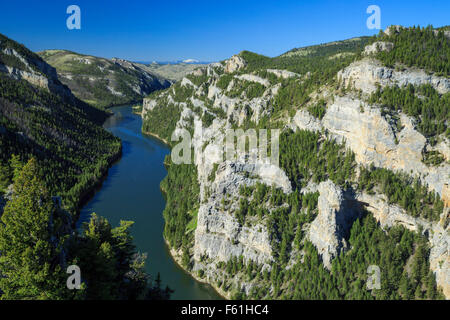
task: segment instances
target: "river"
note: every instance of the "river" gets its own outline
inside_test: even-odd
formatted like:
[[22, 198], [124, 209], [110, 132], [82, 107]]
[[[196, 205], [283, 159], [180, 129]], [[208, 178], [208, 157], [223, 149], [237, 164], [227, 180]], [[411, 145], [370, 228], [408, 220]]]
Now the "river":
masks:
[[164, 158], [170, 151], [167, 146], [155, 138], [141, 133], [142, 121], [140, 116], [132, 113], [132, 106], [122, 106], [109, 109], [115, 114], [105, 122], [104, 127], [123, 141], [123, 157], [109, 169], [108, 175], [101, 188], [89, 202], [81, 209], [79, 224], [88, 220], [92, 212], [107, 218], [114, 228], [122, 220], [131, 220], [135, 222], [132, 228], [132, 234], [139, 252], [148, 252], [146, 268], [148, 273], [153, 276], [160, 272], [163, 283], [175, 291], [171, 299], [222, 299], [209, 285], [198, 282], [176, 264], [171, 256], [163, 238], [164, 221], [162, 212], [165, 206], [165, 200], [160, 190], [160, 183], [167, 173], [163, 163]]

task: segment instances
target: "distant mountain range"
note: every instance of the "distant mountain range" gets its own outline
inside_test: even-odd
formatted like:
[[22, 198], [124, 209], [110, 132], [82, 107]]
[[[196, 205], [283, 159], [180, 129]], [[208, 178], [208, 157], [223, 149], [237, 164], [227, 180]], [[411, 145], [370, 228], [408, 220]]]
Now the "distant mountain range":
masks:
[[182, 61], [162, 62], [138, 62], [143, 65], [151, 72], [159, 76], [170, 80], [171, 81], [178, 81], [191, 72], [195, 69], [202, 66], [209, 64], [208, 62], [195, 62], [198, 60], [191, 59], [187, 59]]
[[186, 60], [167, 61], [134, 61], [137, 63], [149, 65], [151, 64], [166, 65], [188, 64], [210, 64], [211, 62], [204, 61], [200, 61], [195, 59], [184, 59]]

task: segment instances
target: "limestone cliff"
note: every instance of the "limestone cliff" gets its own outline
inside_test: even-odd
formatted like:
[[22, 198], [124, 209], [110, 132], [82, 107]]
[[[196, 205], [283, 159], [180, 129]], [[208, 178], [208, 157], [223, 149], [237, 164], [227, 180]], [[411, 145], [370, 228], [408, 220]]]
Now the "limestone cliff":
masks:
[[[177, 110], [172, 132], [181, 133], [184, 128], [191, 132], [200, 189], [200, 196], [197, 220], [190, 256], [193, 272], [203, 274], [202, 280], [220, 288], [227, 278], [221, 264], [241, 256], [245, 262], [251, 261], [261, 266], [263, 270], [271, 270], [278, 252], [273, 252], [274, 244], [280, 242], [267, 227], [267, 220], [250, 217], [243, 225], [236, 216], [242, 196], [239, 191], [242, 186], [250, 187], [258, 183], [277, 188], [287, 195], [297, 191], [303, 194], [319, 192], [317, 211], [311, 222], [304, 225], [302, 230], [295, 230], [298, 234], [305, 233], [307, 239], [316, 247], [325, 267], [329, 269], [334, 258], [348, 249], [348, 234], [355, 220], [369, 211], [385, 230], [399, 224], [412, 231], [421, 231], [427, 238], [431, 248], [429, 257], [430, 267], [446, 297], [450, 297], [448, 282], [450, 274], [448, 245], [450, 237], [448, 219], [450, 165], [448, 161], [449, 145], [444, 133], [438, 137], [439, 144], [433, 145], [416, 127], [417, 120], [401, 112], [396, 115], [401, 120], [402, 128], [395, 127], [379, 105], [368, 103], [368, 96], [379, 88], [428, 84], [443, 96], [450, 91], [450, 79], [416, 68], [391, 68], [384, 65], [373, 56], [380, 51], [393, 51], [393, 44], [388, 42], [374, 42], [361, 50], [362, 58], [353, 61], [335, 74], [337, 86], [319, 85], [300, 106], [295, 106], [287, 112], [278, 112], [280, 95], [286, 94], [286, 87], [300, 85], [309, 81], [311, 73], [300, 73], [282, 69], [276, 62], [268, 68], [257, 69], [242, 53], [225, 61], [198, 69], [158, 96], [144, 99], [142, 117], [148, 128], [152, 128], [152, 116], [170, 106]], [[252, 150], [233, 161], [222, 159], [221, 145], [227, 129], [239, 127], [249, 128], [269, 119], [283, 129], [315, 131], [323, 140], [328, 139], [341, 143], [355, 154], [356, 172], [362, 167], [384, 168], [416, 178], [442, 198], [446, 207], [440, 215], [440, 221], [431, 221], [413, 217], [401, 207], [391, 203], [380, 193], [370, 194], [356, 190], [357, 180], [349, 181], [345, 188], [328, 180], [317, 183], [308, 180], [306, 187], [294, 190], [287, 174], [281, 167], [271, 166], [261, 162], [246, 163]], [[234, 287], [248, 294], [258, 285], [253, 281], [238, 272], [230, 281]], [[423, 155], [426, 150], [434, 150], [446, 159], [437, 165], [425, 164]], [[304, 254], [292, 246], [288, 268]], [[355, 53], [344, 54], [331, 51], [324, 59], [346, 59]], [[311, 110], [318, 102], [326, 105], [321, 116], [313, 115]], [[308, 51], [299, 50], [286, 54], [286, 58], [308, 56]], [[268, 203], [261, 203], [261, 207], [267, 207], [271, 210], [284, 207], [286, 203], [271, 207]], [[173, 252], [180, 259], [182, 252]], [[263, 62], [266, 57], [258, 57]]]

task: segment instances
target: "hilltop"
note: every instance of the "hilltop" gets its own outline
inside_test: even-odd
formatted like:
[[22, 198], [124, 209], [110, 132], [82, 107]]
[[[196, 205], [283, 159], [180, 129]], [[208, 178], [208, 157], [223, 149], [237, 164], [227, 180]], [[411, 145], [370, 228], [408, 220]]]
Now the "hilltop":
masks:
[[121, 147], [120, 141], [101, 127], [108, 114], [89, 105], [75, 97], [69, 88], [61, 82], [55, 69], [22, 45], [0, 34], [0, 165], [1, 169], [0, 193], [4, 193], [12, 181], [13, 171], [11, 160], [13, 155], [17, 156], [16, 162], [25, 163], [31, 158], [36, 158], [38, 166], [44, 175], [46, 185], [52, 194], [61, 196], [65, 207], [69, 209], [75, 214], [80, 202], [105, 173], [110, 163], [120, 155]]
[[144, 65], [116, 58], [110, 59], [103, 58], [86, 55], [64, 50], [47, 50], [38, 53], [46, 62], [55, 68], [61, 81], [70, 88], [74, 95], [80, 99], [97, 107], [102, 108], [114, 105], [133, 103], [139, 101], [145, 96], [154, 91], [166, 88], [170, 86], [171, 82], [165, 78], [154, 73]]

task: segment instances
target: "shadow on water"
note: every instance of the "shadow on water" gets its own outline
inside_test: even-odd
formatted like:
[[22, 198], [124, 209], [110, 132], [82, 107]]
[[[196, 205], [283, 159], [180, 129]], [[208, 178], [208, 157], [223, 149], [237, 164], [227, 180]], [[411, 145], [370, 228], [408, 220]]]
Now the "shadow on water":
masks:
[[110, 109], [115, 113], [105, 123], [104, 127], [122, 140], [123, 146], [122, 158], [110, 168], [108, 175], [98, 192], [81, 210], [78, 226], [84, 221], [88, 221], [92, 211], [107, 218], [113, 226], [117, 226], [121, 220], [131, 220], [135, 222], [132, 228], [132, 235], [139, 251], [149, 253], [146, 268], [149, 275], [156, 276], [159, 271], [163, 282], [175, 291], [171, 298], [176, 299], [222, 299], [210, 286], [198, 282], [175, 263], [170, 254], [162, 235], [164, 227], [163, 212], [165, 205], [165, 201], [160, 189], [160, 183], [167, 173], [163, 164], [164, 158], [169, 152], [168, 147], [156, 138], [141, 134], [142, 121], [139, 115], [133, 114], [131, 106], [124, 106]]

